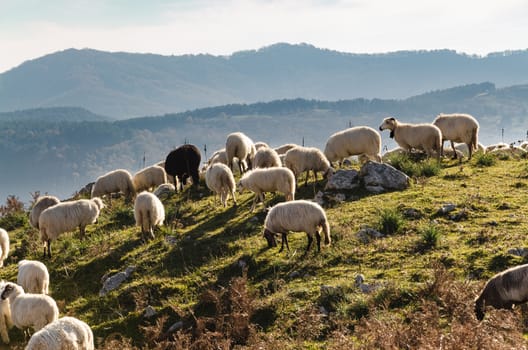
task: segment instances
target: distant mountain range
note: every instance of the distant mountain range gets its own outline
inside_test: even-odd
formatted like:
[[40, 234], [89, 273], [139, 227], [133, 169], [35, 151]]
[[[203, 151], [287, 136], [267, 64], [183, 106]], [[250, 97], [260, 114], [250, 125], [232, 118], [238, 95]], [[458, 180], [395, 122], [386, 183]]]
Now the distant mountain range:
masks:
[[481, 57], [467, 55], [448, 50], [426, 51], [405, 51], [382, 54], [353, 54], [321, 49], [305, 44], [297, 45], [277, 44], [254, 51], [241, 51], [228, 56], [199, 55], [165, 56], [149, 54], [113, 53], [87, 49], [81, 50], [69, 49], [29, 61], [0, 75], [0, 112], [46, 107], [75, 106], [85, 108], [97, 114], [119, 119], [178, 112], [217, 105], [300, 98], [332, 101], [359, 98], [403, 99], [429, 91], [488, 81], [499, 87], [528, 84], [528, 51], [500, 52]]
[[[485, 144], [501, 141], [512, 142], [525, 139], [528, 131], [528, 85], [522, 85], [500, 88], [491, 83], [479, 83], [431, 92], [402, 100], [374, 99], [361, 99], [330, 101], [295, 99], [286, 99], [250, 104], [232, 104], [152, 117], [145, 117], [114, 121], [104, 120], [83, 109], [65, 108], [45, 108], [0, 115], [0, 164], [4, 165], [0, 174], [0, 202], [10, 194], [15, 194], [27, 202], [30, 192], [38, 191], [66, 198], [107, 171], [122, 168], [134, 172], [145, 166], [164, 160], [170, 150], [186, 142], [199, 145], [203, 161], [217, 149], [224, 147], [227, 134], [234, 131], [243, 131], [255, 141], [264, 141], [274, 147], [289, 142], [322, 148], [330, 134], [350, 126], [366, 125], [377, 128], [383, 118], [390, 115], [406, 122], [431, 122], [438, 113], [464, 112], [473, 114], [480, 122], [479, 140]], [[386, 132], [381, 132], [383, 146], [389, 148], [396, 146]]]

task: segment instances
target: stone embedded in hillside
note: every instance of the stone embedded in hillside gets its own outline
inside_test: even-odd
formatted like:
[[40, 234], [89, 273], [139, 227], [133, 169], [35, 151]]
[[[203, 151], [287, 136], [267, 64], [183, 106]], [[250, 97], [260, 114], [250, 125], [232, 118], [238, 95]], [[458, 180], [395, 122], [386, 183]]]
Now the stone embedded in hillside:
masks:
[[414, 220], [417, 219], [421, 219], [423, 216], [422, 212], [420, 210], [413, 208], [408, 208], [403, 211], [403, 214], [405, 218]]
[[528, 256], [528, 248], [513, 248], [509, 250], [508, 249], [508, 254], [510, 254], [522, 257], [524, 258], [524, 257]]
[[125, 271], [119, 272], [105, 279], [103, 283], [103, 286], [99, 293], [99, 296], [104, 296], [109, 292], [117, 288], [135, 271], [136, 267], [134, 266], [130, 266], [125, 269]]
[[149, 318], [150, 318], [156, 315], [157, 313], [155, 309], [152, 306], [148, 305], [145, 309], [143, 313], [144, 317]]
[[354, 190], [360, 186], [359, 180], [358, 171], [354, 170], [348, 170], [340, 169], [335, 172], [328, 181], [325, 187], [325, 190]]
[[314, 198], [313, 201], [322, 206], [332, 206], [336, 204], [340, 204], [346, 200], [346, 195], [342, 193], [325, 192], [319, 191]]
[[359, 173], [359, 177], [367, 191], [371, 193], [377, 194], [389, 191], [400, 190], [406, 190], [410, 185], [410, 178], [402, 172], [387, 164], [369, 161], [363, 165]]
[[367, 243], [374, 239], [376, 239], [384, 237], [384, 235], [380, 232], [372, 228], [368, 227], [363, 227], [356, 233], [356, 237], [363, 243]]
[[445, 204], [440, 208], [439, 209], [436, 214], [439, 215], [445, 215], [451, 212], [456, 209], [456, 205], [451, 203], [447, 203], [449, 204]]

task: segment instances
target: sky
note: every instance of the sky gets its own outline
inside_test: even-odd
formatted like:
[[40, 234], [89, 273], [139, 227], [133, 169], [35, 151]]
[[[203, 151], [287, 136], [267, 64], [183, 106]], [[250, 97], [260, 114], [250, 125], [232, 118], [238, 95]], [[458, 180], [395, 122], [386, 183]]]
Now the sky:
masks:
[[379, 53], [403, 50], [421, 50], [450, 49], [470, 54], [484, 55], [493, 52], [528, 48], [528, 0], [302, 0], [192, 0], [0, 0], [0, 74], [26, 61], [69, 48], [89, 48], [112, 52], [119, 51], [174, 55], [208, 53], [216, 55], [228, 55], [237, 51], [256, 49], [279, 42], [312, 44], [317, 47], [352, 53]]

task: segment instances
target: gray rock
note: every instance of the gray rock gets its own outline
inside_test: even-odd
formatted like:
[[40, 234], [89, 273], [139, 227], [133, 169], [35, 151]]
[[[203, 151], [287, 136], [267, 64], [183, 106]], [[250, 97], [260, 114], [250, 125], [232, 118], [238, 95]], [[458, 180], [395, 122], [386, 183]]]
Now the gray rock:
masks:
[[325, 201], [324, 200], [324, 193], [322, 191], [318, 191], [318, 192], [314, 198], [314, 202], [315, 202], [321, 206], [324, 206]]
[[367, 191], [377, 194], [390, 191], [407, 189], [410, 185], [410, 178], [402, 172], [387, 164], [368, 161], [362, 167], [359, 173], [359, 177]]
[[301, 275], [299, 271], [294, 271], [290, 273], [289, 276], [291, 278], [296, 278], [300, 276]]
[[380, 232], [372, 228], [368, 227], [363, 227], [356, 233], [356, 237], [363, 243], [367, 243], [374, 239], [376, 239], [384, 237], [384, 235]]
[[510, 254], [522, 257], [524, 258], [524, 257], [528, 256], [528, 248], [513, 248], [509, 250], [508, 249], [508, 254]]
[[360, 187], [358, 172], [355, 170], [349, 170], [341, 169], [336, 171], [328, 181], [326, 185], [325, 190], [353, 190]]
[[183, 328], [183, 322], [181, 321], [179, 321], [170, 326], [166, 333], [172, 333], [182, 328]]
[[165, 242], [171, 245], [172, 245], [176, 244], [178, 239], [177, 238], [176, 236], [166, 236], [165, 238]]
[[445, 204], [437, 211], [437, 215], [445, 215], [450, 212], [456, 209], [456, 205], [451, 203], [447, 203], [449, 204]]
[[125, 271], [119, 272], [105, 279], [104, 283], [103, 281], [103, 286], [99, 293], [99, 296], [103, 296], [107, 294], [109, 292], [117, 288], [135, 271], [136, 267], [134, 266], [128, 266]]
[[411, 219], [419, 219], [423, 217], [423, 215], [419, 210], [412, 208], [408, 208], [403, 211], [403, 214], [406, 218]]
[[158, 313], [155, 310], [152, 306], [148, 305], [145, 309], [143, 313], [144, 317], [149, 318], [150, 318], [156, 315]]

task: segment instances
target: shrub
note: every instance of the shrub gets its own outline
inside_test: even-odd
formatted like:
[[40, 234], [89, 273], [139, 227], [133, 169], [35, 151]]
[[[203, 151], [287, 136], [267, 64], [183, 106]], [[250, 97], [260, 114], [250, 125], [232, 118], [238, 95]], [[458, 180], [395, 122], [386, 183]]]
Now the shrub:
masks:
[[387, 209], [381, 210], [378, 225], [378, 230], [385, 235], [388, 235], [396, 233], [400, 231], [404, 224], [404, 220], [401, 214], [395, 209]]
[[437, 246], [440, 238], [441, 234], [437, 226], [433, 225], [430, 225], [420, 230], [420, 233], [421, 239], [419, 242], [419, 246], [422, 250], [431, 249]]
[[484, 167], [493, 166], [496, 162], [496, 157], [492, 154], [488, 153], [484, 153], [478, 152], [480, 153], [476, 153], [474, 157], [473, 156], [475, 166]]
[[415, 156], [410, 156], [406, 154], [395, 154], [389, 157], [388, 161], [392, 166], [406, 174], [411, 177], [423, 177], [421, 176], [429, 177], [437, 175], [440, 173], [441, 167], [440, 163], [434, 159], [420, 159]]

